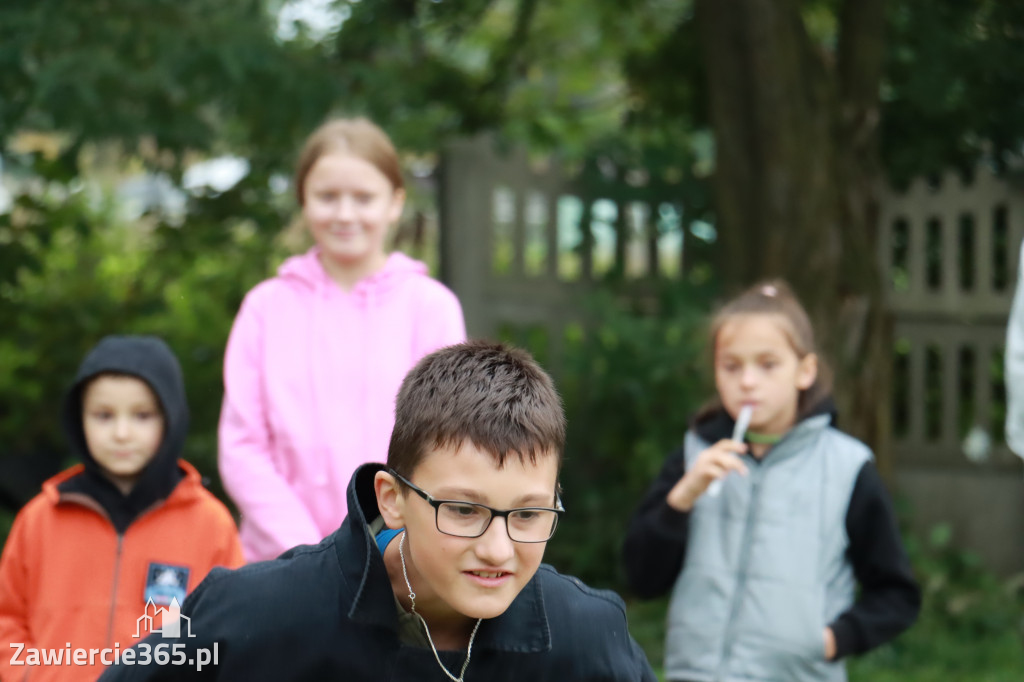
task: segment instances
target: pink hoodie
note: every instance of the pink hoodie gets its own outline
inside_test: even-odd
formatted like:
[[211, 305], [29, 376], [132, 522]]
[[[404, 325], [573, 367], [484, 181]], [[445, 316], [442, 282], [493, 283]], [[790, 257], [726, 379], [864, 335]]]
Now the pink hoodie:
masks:
[[225, 393], [219, 428], [219, 468], [223, 482], [242, 514], [240, 532], [245, 557], [251, 561], [272, 558], [294, 545], [316, 543], [336, 529], [347, 513], [345, 492], [353, 470], [362, 463], [385, 460], [394, 420], [394, 402], [403, 377], [421, 357], [437, 349], [466, 339], [460, 303], [451, 291], [427, 275], [426, 265], [397, 252], [390, 254], [383, 269], [359, 282], [347, 293], [331, 280], [319, 262], [316, 248], [285, 261], [275, 278], [262, 282], [248, 293], [235, 320], [224, 359]]

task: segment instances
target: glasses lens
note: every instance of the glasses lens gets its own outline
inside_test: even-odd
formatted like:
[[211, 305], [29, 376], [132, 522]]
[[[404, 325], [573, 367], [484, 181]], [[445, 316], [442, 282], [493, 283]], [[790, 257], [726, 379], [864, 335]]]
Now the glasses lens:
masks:
[[441, 532], [457, 536], [472, 537], [480, 535], [488, 524], [490, 517], [490, 512], [486, 508], [468, 503], [443, 503], [437, 507], [437, 527]]
[[[477, 537], [486, 531], [491, 517], [490, 509], [470, 503], [441, 503], [437, 509], [437, 526], [439, 531], [450, 535], [466, 537]], [[523, 509], [510, 512], [506, 524], [510, 539], [519, 542], [542, 542], [547, 540], [553, 535], [557, 522], [557, 513], [551, 510], [539, 509]]]
[[547, 540], [553, 535], [557, 521], [557, 515], [554, 511], [539, 509], [524, 509], [510, 513], [508, 519], [508, 532], [511, 539], [521, 542], [541, 542]]

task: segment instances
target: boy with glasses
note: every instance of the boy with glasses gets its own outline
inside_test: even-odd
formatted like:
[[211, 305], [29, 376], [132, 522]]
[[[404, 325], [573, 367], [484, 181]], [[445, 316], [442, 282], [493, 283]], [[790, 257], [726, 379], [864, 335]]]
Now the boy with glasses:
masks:
[[193, 637], [165, 638], [159, 642], [182, 649], [184, 660], [194, 660], [201, 649], [218, 651], [218, 663], [197, 673], [192, 666], [117, 666], [103, 680], [153, 679], [398, 680], [472, 681], [655, 680], [642, 651], [628, 634], [624, 606], [615, 594], [591, 589], [541, 563], [546, 543], [555, 531], [562, 510], [557, 480], [565, 434], [564, 413], [552, 382], [526, 352], [477, 341], [445, 348], [424, 358], [405, 378], [398, 396], [387, 466], [368, 464], [356, 471], [348, 488], [349, 515], [339, 530], [316, 546], [297, 546], [276, 560], [212, 574], [187, 601], [181, 614], [189, 617]]

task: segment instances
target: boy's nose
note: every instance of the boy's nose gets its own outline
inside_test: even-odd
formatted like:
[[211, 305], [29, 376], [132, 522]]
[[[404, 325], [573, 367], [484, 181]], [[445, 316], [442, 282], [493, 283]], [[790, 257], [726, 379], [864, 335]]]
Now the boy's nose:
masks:
[[116, 419], [114, 425], [114, 434], [116, 438], [121, 439], [127, 438], [130, 432], [130, 426], [127, 419]]
[[486, 562], [489, 566], [498, 567], [511, 559], [515, 552], [514, 544], [507, 532], [506, 519], [495, 517], [483, 535], [478, 538], [475, 547], [475, 553], [480, 560]]

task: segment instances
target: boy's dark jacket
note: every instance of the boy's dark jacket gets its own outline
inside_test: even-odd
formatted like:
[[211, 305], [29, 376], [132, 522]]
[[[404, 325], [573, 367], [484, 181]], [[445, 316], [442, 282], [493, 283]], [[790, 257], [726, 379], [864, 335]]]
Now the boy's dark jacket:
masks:
[[[861, 589], [857, 602], [830, 625], [835, 635], [838, 658], [867, 651], [892, 638], [915, 622], [920, 606], [920, 592], [900, 537], [887, 492], [875, 467], [869, 460], [860, 471], [850, 497], [844, 527], [850, 542], [847, 555]], [[671, 508], [666, 501], [668, 493], [685, 473], [685, 451], [681, 447], [668, 456], [659, 475], [651, 485], [631, 520], [623, 548], [628, 583], [638, 596], [652, 598], [668, 592], [675, 584], [685, 561], [688, 541], [688, 514]], [[700, 414], [691, 427], [704, 442], [713, 443], [731, 436], [734, 422], [724, 410], [718, 409]], [[831, 399], [826, 399], [804, 418], [827, 414], [835, 424], [835, 407]]]
[[[216, 570], [188, 597], [181, 614], [189, 617], [193, 638], [145, 640], [152, 643], [184, 644], [187, 657], [195, 658], [197, 649], [217, 647], [219, 663], [196, 674], [193, 666], [114, 666], [101, 678], [106, 682], [136, 680], [220, 679], [227, 680], [256, 680], [447, 681], [431, 650], [399, 643], [396, 603], [381, 554], [366, 524], [378, 516], [372, 478], [382, 465], [368, 464], [355, 471], [348, 489], [349, 514], [340, 529], [316, 546], [299, 546], [272, 561], [251, 564], [236, 571]], [[624, 605], [614, 593], [593, 589], [543, 564], [505, 613], [480, 625], [465, 678], [469, 682], [535, 682], [656, 680], [643, 652], [628, 634]], [[460, 670], [466, 651], [439, 652], [448, 669]]]

